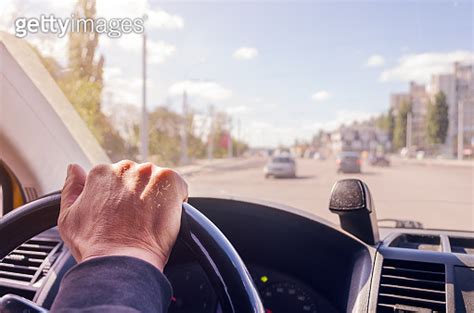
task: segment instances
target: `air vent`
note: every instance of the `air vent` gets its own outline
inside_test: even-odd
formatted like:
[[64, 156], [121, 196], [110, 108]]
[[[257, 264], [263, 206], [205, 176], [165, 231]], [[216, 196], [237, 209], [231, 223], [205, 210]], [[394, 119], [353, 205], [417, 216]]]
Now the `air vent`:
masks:
[[27, 285], [39, 283], [43, 277], [47, 274], [56, 257], [56, 253], [60, 246], [60, 242], [40, 239], [32, 239], [21, 245], [0, 261], [0, 283], [3, 281], [14, 282], [14, 283]]
[[442, 250], [440, 239], [440, 236], [436, 235], [429, 235], [407, 234], [401, 234], [394, 240], [390, 243], [389, 247], [395, 247], [413, 249], [431, 251], [436, 251], [441, 252]]
[[383, 265], [380, 283], [377, 312], [425, 312], [446, 312], [445, 268], [444, 264], [429, 263], [421, 262], [398, 260], [385, 259]]
[[468, 254], [474, 255], [474, 238], [458, 237], [449, 237], [450, 244], [451, 246], [451, 250], [453, 253]]

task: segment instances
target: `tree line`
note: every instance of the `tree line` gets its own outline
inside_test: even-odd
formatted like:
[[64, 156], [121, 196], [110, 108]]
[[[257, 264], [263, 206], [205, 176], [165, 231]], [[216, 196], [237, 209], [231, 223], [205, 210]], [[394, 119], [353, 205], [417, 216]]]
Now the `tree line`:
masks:
[[[101, 101], [105, 83], [103, 78], [105, 55], [98, 55], [99, 34], [92, 29], [90, 24], [85, 24], [81, 32], [68, 33], [67, 67], [63, 67], [52, 57], [43, 56], [40, 51], [32, 47], [67, 98], [111, 159], [113, 161], [124, 159], [139, 160], [139, 127], [138, 122], [131, 123], [126, 130], [126, 137], [123, 129], [118, 129], [111, 117], [103, 114]], [[228, 144], [222, 142], [222, 138], [229, 138], [230, 134], [228, 120], [224, 112], [217, 112], [213, 122], [213, 137], [205, 138], [195, 130], [195, 112], [189, 112], [185, 116], [165, 107], [158, 106], [150, 112], [148, 117], [149, 131], [149, 147], [150, 159], [163, 165], [175, 165], [179, 163], [181, 151], [180, 141], [182, 137], [180, 130], [184, 129], [187, 138], [189, 158], [204, 158], [207, 154], [208, 139], [213, 141], [212, 157], [222, 157], [227, 155]], [[73, 11], [75, 18], [89, 18], [94, 19], [96, 15], [96, 0], [78, 0]], [[241, 154], [247, 149], [247, 145], [241, 141], [232, 138], [233, 152]]]
[[[432, 148], [437, 149], [446, 142], [449, 123], [448, 110], [449, 110], [445, 94], [440, 91], [435, 96], [433, 100], [429, 100], [427, 107], [427, 113], [425, 118], [424, 129], [426, 141]], [[380, 115], [377, 119], [376, 125], [387, 132], [390, 141], [394, 150], [398, 150], [407, 146], [407, 128], [408, 114], [412, 112], [412, 103], [408, 101], [404, 101], [396, 111], [392, 108], [385, 114]]]

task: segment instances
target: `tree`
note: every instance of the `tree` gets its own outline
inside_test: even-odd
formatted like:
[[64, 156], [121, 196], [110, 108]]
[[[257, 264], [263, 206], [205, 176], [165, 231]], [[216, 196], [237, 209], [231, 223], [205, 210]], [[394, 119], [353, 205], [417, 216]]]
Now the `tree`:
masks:
[[395, 126], [395, 118], [392, 107], [391, 107], [387, 113], [388, 114], [382, 114], [376, 118], [375, 123], [377, 127], [387, 132], [388, 137], [389, 141], [393, 141], [393, 134]]
[[445, 94], [442, 92], [440, 92], [435, 95], [434, 103], [429, 103], [428, 107], [426, 128], [427, 136], [429, 143], [436, 145], [445, 143], [446, 140], [449, 122], [448, 113], [448, 107]]
[[395, 123], [393, 133], [393, 144], [396, 149], [400, 149], [406, 146], [406, 142], [407, 120], [407, 116], [411, 109], [411, 102], [403, 102], [400, 106], [395, 118]]
[[79, 31], [69, 33], [68, 52], [68, 63], [73, 75], [77, 78], [82, 78], [90, 82], [95, 82], [102, 87], [102, 78], [104, 62], [104, 56], [96, 57], [96, 52], [99, 42], [99, 35], [93, 28], [93, 22], [96, 17], [96, 0], [78, 0], [74, 12], [74, 18], [77, 22], [80, 19], [85, 22], [79, 24]]
[[388, 136], [388, 140], [391, 142], [393, 142], [395, 126], [395, 115], [393, 109], [394, 108], [390, 108], [386, 117], [386, 125]]
[[388, 141], [391, 143], [393, 143], [395, 124], [395, 115], [392, 108], [391, 107], [387, 113], [388, 114], [382, 114], [375, 119], [375, 125], [380, 129], [386, 132], [387, 133]]
[[[113, 162], [128, 156], [128, 150], [123, 139], [106, 116], [101, 112], [101, 102], [103, 86], [103, 69], [105, 61], [104, 56], [96, 56], [99, 40], [99, 34], [92, 29], [92, 21], [80, 25], [80, 32], [69, 32], [68, 61], [67, 71], [62, 75], [56, 76], [53, 74], [59, 86], [106, 152]], [[74, 12], [74, 19], [84, 19], [91, 21], [96, 17], [96, 0], [78, 0]]]
[[214, 113], [213, 120], [213, 147], [214, 145], [213, 153], [213, 157], [219, 158], [226, 157], [228, 153], [228, 142], [230, 130], [230, 119], [227, 113], [220, 111]]
[[[182, 139], [180, 132], [182, 128], [183, 116], [164, 107], [157, 107], [154, 111], [149, 114], [149, 149], [151, 156], [151, 160], [158, 164], [169, 166], [178, 165], [181, 154], [181, 147], [180, 143]], [[188, 153], [191, 158], [200, 158], [204, 157], [206, 150], [204, 142], [195, 134], [193, 125], [195, 113], [189, 112], [185, 120], [185, 130], [187, 133], [188, 149]]]

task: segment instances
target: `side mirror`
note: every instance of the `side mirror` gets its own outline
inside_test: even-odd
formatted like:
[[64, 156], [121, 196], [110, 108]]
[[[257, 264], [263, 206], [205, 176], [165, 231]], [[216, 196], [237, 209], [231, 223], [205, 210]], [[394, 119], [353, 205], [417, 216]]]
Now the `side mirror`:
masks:
[[333, 187], [330, 196], [329, 209], [331, 212], [339, 215], [341, 226], [342, 228], [368, 244], [373, 245], [379, 242], [379, 234], [375, 209], [370, 191], [368, 187], [363, 181], [356, 179], [344, 179], [336, 182]]

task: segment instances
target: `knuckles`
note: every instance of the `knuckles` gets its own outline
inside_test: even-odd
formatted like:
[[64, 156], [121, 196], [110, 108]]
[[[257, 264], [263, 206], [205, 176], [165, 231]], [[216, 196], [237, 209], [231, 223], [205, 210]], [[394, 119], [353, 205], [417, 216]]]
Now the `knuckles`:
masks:
[[138, 164], [137, 168], [136, 166], [136, 170], [137, 170], [139, 175], [143, 175], [150, 176], [156, 166], [153, 163], [149, 162], [145, 162], [147, 163]]
[[127, 170], [135, 166], [136, 164], [136, 163], [130, 160], [123, 160], [118, 162], [114, 164], [113, 163], [113, 168], [114, 167], [120, 170]]
[[175, 171], [169, 168], [162, 168], [158, 173], [159, 180], [162, 180], [168, 182], [176, 187], [176, 189], [180, 194], [182, 198], [183, 196], [183, 200], [187, 198], [188, 194], [188, 186], [185, 180]]
[[88, 177], [102, 176], [109, 173], [111, 170], [111, 166], [107, 164], [97, 164], [99, 165], [95, 165], [90, 171], [88, 175]]
[[156, 176], [161, 179], [172, 180], [170, 181], [174, 182], [181, 178], [180, 177], [178, 173], [173, 170], [169, 168], [162, 168], [158, 170]]
[[158, 184], [163, 183], [170, 184], [175, 187], [175, 188], [183, 198], [187, 198], [188, 194], [188, 186], [184, 179], [177, 172], [172, 169], [159, 167], [150, 162], [138, 163], [128, 160], [123, 160], [111, 165], [107, 164], [100, 164], [93, 167], [88, 174], [88, 180], [101, 180], [114, 177], [118, 177], [121, 181], [127, 171], [128, 174], [126, 180], [132, 180], [137, 182], [131, 184], [137, 184], [141, 180], [147, 181], [149, 185], [148, 188], [152, 188]]

